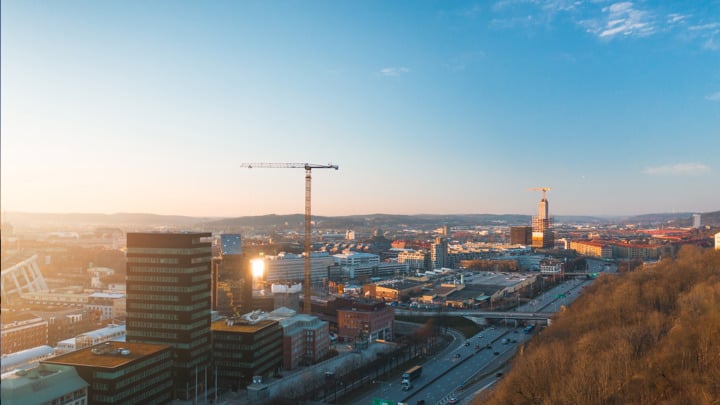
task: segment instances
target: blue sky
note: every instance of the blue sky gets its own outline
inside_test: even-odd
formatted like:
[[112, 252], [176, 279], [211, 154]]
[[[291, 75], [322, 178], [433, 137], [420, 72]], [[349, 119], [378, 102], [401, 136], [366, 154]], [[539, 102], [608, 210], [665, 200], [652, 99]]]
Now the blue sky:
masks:
[[657, 212], [720, 210], [720, 1], [613, 1], [515, 0], [483, 1], [233, 1], [2, 1], [2, 210], [48, 212], [149, 212], [163, 214], [222, 216], [299, 213], [304, 209], [304, 172], [300, 169], [241, 169], [240, 162], [335, 162], [341, 169], [313, 171], [313, 211], [314, 215], [450, 213], [534, 213], [539, 194], [529, 187], [553, 187], [548, 196], [553, 215], [623, 215]]

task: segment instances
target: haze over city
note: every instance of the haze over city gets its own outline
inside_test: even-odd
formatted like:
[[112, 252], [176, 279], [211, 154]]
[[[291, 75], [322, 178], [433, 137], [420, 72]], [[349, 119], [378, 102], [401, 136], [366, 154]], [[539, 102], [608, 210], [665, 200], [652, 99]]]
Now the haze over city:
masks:
[[625, 215], [656, 212], [704, 212], [718, 209], [717, 154], [720, 149], [720, 6], [719, 2], [505, 1], [490, 2], [405, 1], [401, 2], [252, 2], [2, 1], [2, 210], [7, 211], [49, 212], [140, 212], [202, 216], [236, 216], [303, 212], [303, 170], [242, 169], [240, 162], [332, 162], [341, 168], [313, 172], [313, 213], [317, 215], [451, 213], [534, 213], [538, 195], [527, 188], [553, 187], [548, 196], [554, 215]]

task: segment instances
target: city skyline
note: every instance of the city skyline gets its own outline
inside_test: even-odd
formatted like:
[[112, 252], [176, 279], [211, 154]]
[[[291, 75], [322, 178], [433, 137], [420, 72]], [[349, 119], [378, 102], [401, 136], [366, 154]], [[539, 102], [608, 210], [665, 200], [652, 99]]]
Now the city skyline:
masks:
[[668, 212], [708, 212], [720, 209], [716, 154], [720, 141], [720, 3], [501, 0], [493, 2], [211, 2], [2, 2], [2, 210], [25, 212], [146, 212], [167, 215], [226, 217], [302, 213], [304, 201], [303, 170], [242, 169], [240, 162], [302, 162], [339, 164], [339, 171], [316, 171], [313, 176], [312, 214], [326, 216], [365, 214], [534, 214], [540, 195], [528, 188], [549, 187], [550, 215], [627, 215]]

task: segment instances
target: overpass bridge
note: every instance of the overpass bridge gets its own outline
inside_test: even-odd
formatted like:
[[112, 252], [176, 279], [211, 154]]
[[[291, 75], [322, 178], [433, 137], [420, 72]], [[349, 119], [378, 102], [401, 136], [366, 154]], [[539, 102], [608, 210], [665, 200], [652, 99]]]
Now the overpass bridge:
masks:
[[526, 321], [549, 322], [554, 314], [553, 312], [525, 312], [503, 311], [467, 310], [438, 311], [426, 310], [413, 310], [401, 309], [395, 308], [396, 315], [413, 316], [424, 316], [428, 317], [437, 316], [461, 316], [479, 323], [477, 319], [494, 320], [507, 320]]

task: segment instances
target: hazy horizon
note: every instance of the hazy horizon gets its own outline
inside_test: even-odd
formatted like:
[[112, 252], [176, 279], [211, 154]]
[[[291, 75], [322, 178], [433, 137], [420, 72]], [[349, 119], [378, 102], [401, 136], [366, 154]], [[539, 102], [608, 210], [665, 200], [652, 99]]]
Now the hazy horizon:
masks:
[[[303, 216], [305, 212], [273, 213], [250, 215], [236, 215], [228, 216], [175, 214], [177, 213], [164, 214], [148, 212], [39, 212], [17, 211], [3, 211], [3, 215], [9, 214], [38, 215], [104, 215], [108, 216], [117, 215], [141, 215], [164, 216], [174, 216], [195, 218], [223, 219], [245, 217], [278, 216], [293, 216], [291, 215]], [[373, 212], [373, 213], [344, 214], [340, 215], [328, 215], [320, 213], [312, 213], [312, 217], [331, 217], [364, 216], [382, 215], [395, 216], [459, 216], [486, 215], [505, 216], [520, 215], [531, 216], [534, 214], [512, 213], [488, 213], [486, 212], [466, 213], [394, 213]], [[720, 208], [712, 211], [700, 212], [687, 211], [669, 212], [645, 212], [629, 214], [617, 215], [579, 214], [550, 214], [554, 217], [578, 217], [601, 218], [618, 218], [648, 215], [654, 215], [705, 214], [709, 213], [720, 212]]]
[[339, 170], [313, 170], [312, 207], [313, 215], [340, 216], [377, 212], [401, 215], [511, 212], [533, 216], [541, 194], [527, 189], [547, 186], [551, 215], [629, 216], [641, 213], [710, 212], [720, 203], [717, 160], [720, 133], [720, 2], [499, 1], [300, 2], [290, 1], [144, 2], [122, 1], [82, 2], [61, 0], [50, 2], [6, 1], [1, 2], [1, 204], [4, 211], [55, 212], [152, 212], [164, 215], [231, 217], [304, 212], [304, 173], [302, 169], [243, 169], [240, 162], [302, 162], [339, 164]]

